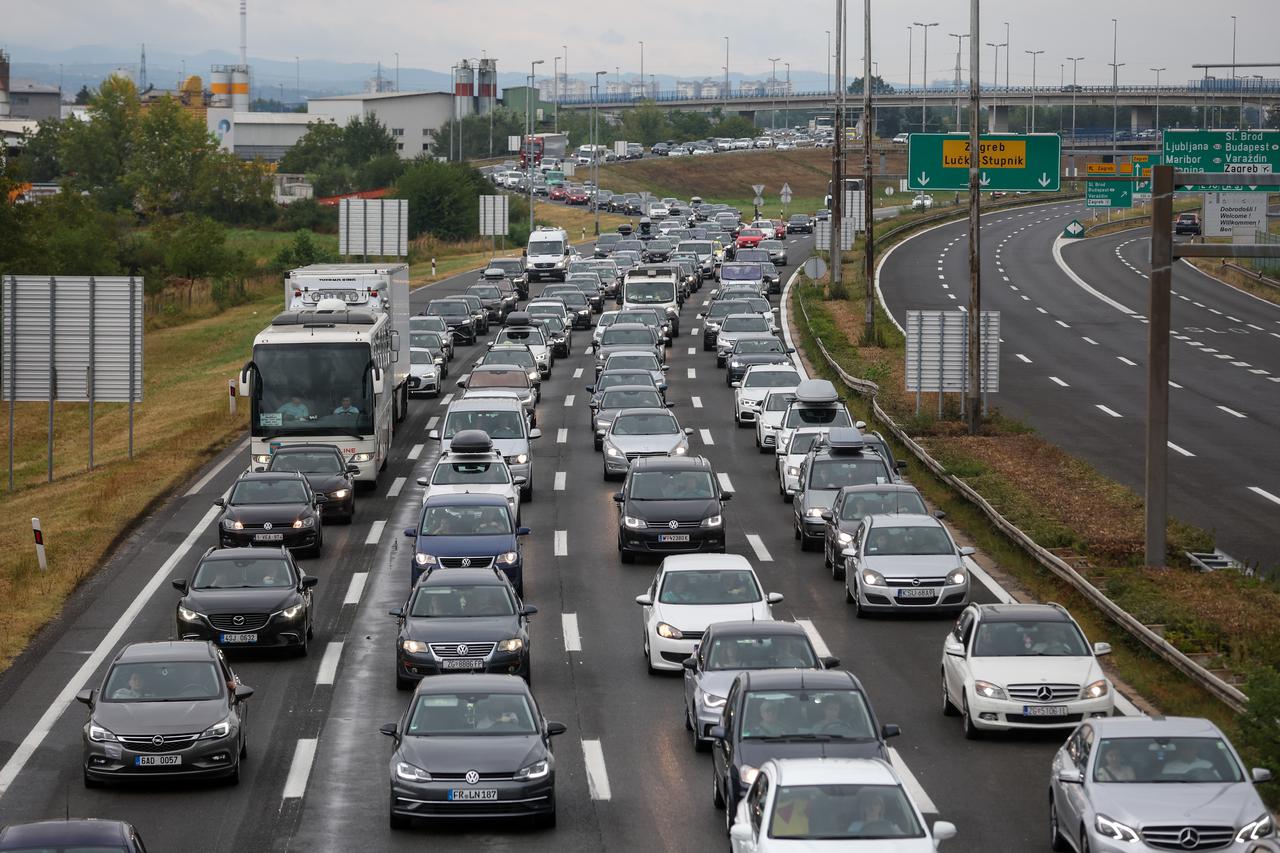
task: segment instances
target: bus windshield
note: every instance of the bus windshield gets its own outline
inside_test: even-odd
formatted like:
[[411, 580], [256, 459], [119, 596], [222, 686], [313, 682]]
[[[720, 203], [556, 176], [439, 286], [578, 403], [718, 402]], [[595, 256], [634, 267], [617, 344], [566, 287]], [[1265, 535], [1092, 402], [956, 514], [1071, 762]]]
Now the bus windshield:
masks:
[[370, 370], [373, 365], [369, 343], [333, 343], [329, 344], [264, 344], [254, 347], [254, 362], [257, 368], [258, 386], [250, 397], [252, 436], [266, 438], [297, 435], [339, 435], [362, 436], [374, 433], [373, 417], [374, 401]]

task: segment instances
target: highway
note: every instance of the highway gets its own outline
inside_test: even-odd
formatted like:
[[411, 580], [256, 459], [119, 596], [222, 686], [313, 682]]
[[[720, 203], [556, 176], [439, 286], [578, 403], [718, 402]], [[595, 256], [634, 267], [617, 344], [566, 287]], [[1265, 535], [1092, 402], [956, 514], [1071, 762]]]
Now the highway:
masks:
[[[409, 548], [400, 530], [414, 521], [422, 489], [414, 483], [439, 451], [426, 437], [451, 398], [413, 401], [377, 490], [360, 494], [355, 523], [327, 529], [323, 557], [302, 562], [318, 578], [316, 638], [306, 659], [232, 655], [232, 666], [252, 688], [249, 755], [238, 787], [169, 784], [86, 790], [81, 783], [81, 727], [87, 714], [72, 698], [78, 689], [95, 684], [121, 642], [164, 639], [173, 635], [175, 594], [167, 580], [187, 573], [203, 550], [215, 544], [213, 500], [226, 490], [246, 464], [245, 444], [230, 448], [139, 525], [115, 556], [70, 597], [65, 610], [0, 679], [0, 822], [70, 815], [120, 818], [138, 825], [151, 851], [414, 850], [439, 838], [456, 850], [695, 851], [725, 848], [724, 817], [711, 804], [710, 756], [695, 753], [682, 721], [680, 677], [650, 677], [642, 660], [640, 611], [632, 599], [647, 586], [656, 564], [621, 565], [615, 548], [616, 511], [588, 430], [589, 337], [579, 332], [572, 357], [559, 360], [543, 389], [535, 457], [535, 499], [524, 507], [526, 600], [541, 609], [531, 622], [533, 690], [548, 718], [566, 723], [569, 732], [556, 740], [559, 829], [545, 830], [502, 824], [425, 827], [394, 834], [387, 825], [389, 741], [377, 729], [400, 716], [408, 695], [396, 690], [393, 675], [394, 610], [407, 595]], [[940, 713], [939, 661], [950, 618], [854, 619], [817, 552], [802, 553], [789, 528], [791, 508], [780, 500], [771, 457], [757, 453], [751, 431], [735, 429], [725, 376], [701, 347], [697, 311], [709, 294], [706, 286], [683, 307], [680, 336], [669, 352], [672, 409], [683, 425], [695, 428], [691, 451], [707, 456], [737, 494], [725, 513], [729, 550], [751, 559], [768, 590], [786, 594], [774, 616], [803, 621], [813, 637], [863, 680], [880, 720], [900, 724], [904, 735], [890, 742], [898, 765], [930, 820], [947, 819], [960, 829], [948, 852], [1046, 849], [1048, 765], [1063, 736], [1049, 732], [964, 741], [959, 722]], [[1006, 353], [1024, 352], [1033, 358], [1023, 375], [1007, 374], [1007, 388], [1037, 387], [1063, 342], [1025, 324], [1009, 315]], [[1063, 285], [1054, 312], [1090, 309], [1121, 338], [1140, 339], [1141, 325]], [[958, 231], [949, 227], [917, 239], [892, 262], [928, 265]], [[1069, 206], [999, 215], [990, 246], [1037, 218], [1066, 216]], [[459, 292], [476, 278], [472, 271], [417, 290], [412, 301], [417, 312], [433, 297]], [[1078, 430], [1098, 413], [1055, 402]], [[992, 305], [1013, 313], [1018, 294], [992, 286]], [[793, 263], [803, 262], [813, 243], [809, 238], [789, 240]], [[479, 349], [463, 346], [450, 369], [452, 381]], [[973, 599], [991, 603], [1004, 593], [975, 581]], [[1048, 389], [1024, 399], [1030, 410], [1062, 397]], [[1121, 387], [1112, 402], [1137, 426]], [[1074, 367], [1055, 366], [1052, 371], [1083, 387]], [[1032, 287], [1030, 270], [1011, 263], [1014, 279]], [[895, 313], [906, 303], [890, 286]], [[964, 254], [946, 248], [944, 266]]]
[[[1075, 201], [986, 214], [982, 236], [983, 309], [1001, 311], [1001, 390], [990, 403], [1033, 425], [1044, 437], [1139, 493], [1143, 490], [1149, 243], [1140, 230], [1063, 243], [1060, 267], [1052, 249], [1068, 221], [1085, 213], [1081, 203]], [[1174, 266], [1171, 360], [1170, 514], [1214, 532], [1219, 547], [1234, 557], [1267, 570], [1275, 567], [1274, 531], [1280, 519], [1280, 461], [1271, 450], [1280, 439], [1280, 307], [1213, 281], [1183, 262]], [[931, 229], [899, 246], [882, 265], [880, 285], [888, 308], [900, 324], [909, 309], [954, 309], [968, 302], [967, 223], [957, 223]]]

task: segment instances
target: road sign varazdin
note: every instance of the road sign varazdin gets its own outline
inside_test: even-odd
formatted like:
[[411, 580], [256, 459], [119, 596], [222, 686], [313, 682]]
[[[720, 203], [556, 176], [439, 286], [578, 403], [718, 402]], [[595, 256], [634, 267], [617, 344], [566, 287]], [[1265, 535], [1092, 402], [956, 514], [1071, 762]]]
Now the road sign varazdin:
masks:
[[1124, 180], [1092, 181], [1086, 180], [1086, 191], [1085, 206], [1089, 208], [1101, 208], [1126, 209], [1133, 207], [1133, 182]]
[[[980, 137], [980, 186], [983, 191], [1034, 191], [1055, 192], [1060, 189], [1060, 168], [1061, 146], [1060, 137], [1055, 134], [993, 134]], [[967, 134], [911, 134], [908, 149], [908, 190], [964, 191], [968, 189], [969, 140]]]
[[[1180, 130], [1170, 129], [1163, 132], [1163, 162], [1182, 172], [1222, 173], [1227, 174], [1272, 174], [1280, 171], [1280, 130]], [[1273, 188], [1265, 186], [1188, 185], [1175, 187], [1179, 191], [1254, 191], [1267, 192]]]

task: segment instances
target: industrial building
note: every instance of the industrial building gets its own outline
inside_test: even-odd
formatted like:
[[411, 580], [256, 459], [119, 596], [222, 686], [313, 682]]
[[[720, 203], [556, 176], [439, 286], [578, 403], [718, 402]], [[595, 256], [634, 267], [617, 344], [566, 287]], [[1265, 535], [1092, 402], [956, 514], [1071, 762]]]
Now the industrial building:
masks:
[[39, 120], [60, 118], [61, 92], [59, 88], [22, 80], [10, 80], [10, 56], [4, 51], [0, 49], [0, 118], [24, 119]]

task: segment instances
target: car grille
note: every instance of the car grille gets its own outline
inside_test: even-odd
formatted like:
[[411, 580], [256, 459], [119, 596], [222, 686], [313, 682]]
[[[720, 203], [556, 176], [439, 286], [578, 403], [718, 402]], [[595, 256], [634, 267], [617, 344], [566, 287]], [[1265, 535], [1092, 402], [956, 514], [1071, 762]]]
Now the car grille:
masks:
[[935, 604], [938, 599], [936, 595], [926, 597], [894, 598], [895, 605], [908, 607], [913, 606], [929, 606]]
[[[1046, 684], [1012, 684], [1007, 686], [1006, 691], [1011, 700], [1031, 702], [1059, 702], [1078, 699], [1080, 695], [1080, 684], [1054, 683]], [[1047, 698], [1042, 698], [1039, 693], [1043, 687], [1048, 687], [1052, 695]]]
[[433, 654], [440, 659], [480, 658], [486, 658], [492, 653], [497, 643], [493, 642], [467, 642], [463, 643], [431, 643], [430, 647]]
[[659, 451], [655, 451], [653, 452], [632, 452], [625, 454], [627, 459], [629, 462], [638, 458], [657, 457], [665, 457], [669, 455], [667, 452]]
[[[1189, 826], [1156, 826], [1144, 828], [1141, 833], [1144, 842], [1153, 847], [1176, 850], [1209, 850], [1227, 846], [1232, 841], [1235, 830], [1230, 826], [1193, 825]], [[1184, 837], [1189, 842], [1184, 844]]]
[[912, 580], [897, 580], [891, 579], [887, 580], [887, 585], [891, 587], [939, 587], [944, 586], [945, 582], [944, 578], [921, 578]]
[[441, 566], [445, 568], [487, 568], [491, 567], [495, 558], [492, 556], [470, 556], [466, 557], [440, 557]]
[[270, 615], [265, 613], [250, 613], [248, 614], [217, 614], [208, 616], [209, 621], [214, 628], [224, 631], [238, 632], [245, 631], [255, 631], [265, 626], [269, 620]]
[[[510, 781], [514, 780], [514, 774], [507, 772], [479, 772], [479, 781]], [[433, 780], [442, 781], [465, 781], [467, 775], [465, 772], [459, 773], [441, 773], [432, 771], [431, 775]]]
[[[199, 739], [199, 734], [175, 734], [156, 736], [149, 735], [135, 736], [116, 736], [121, 744], [130, 751], [144, 753], [163, 753], [180, 751], [193, 745]], [[155, 737], [160, 737], [162, 741], [159, 745], [155, 743]]]
[[675, 521], [676, 527], [672, 528], [670, 522], [664, 521], [652, 521], [647, 523], [647, 527], [653, 529], [695, 529], [700, 527], [702, 521]]
[[686, 631], [681, 632], [682, 636], [681, 639], [686, 640], [700, 641], [704, 635], [704, 631]]

